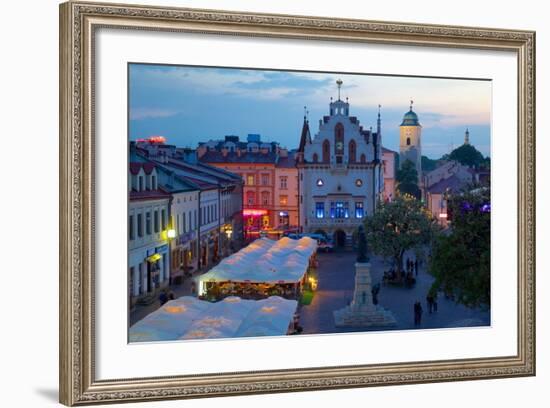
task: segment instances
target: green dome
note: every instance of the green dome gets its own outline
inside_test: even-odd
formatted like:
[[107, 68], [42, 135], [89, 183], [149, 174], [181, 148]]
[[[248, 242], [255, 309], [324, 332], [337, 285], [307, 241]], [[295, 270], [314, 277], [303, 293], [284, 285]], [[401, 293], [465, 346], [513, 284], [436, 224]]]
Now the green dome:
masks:
[[411, 110], [404, 114], [403, 121], [400, 126], [420, 126], [417, 114], [411, 109]]

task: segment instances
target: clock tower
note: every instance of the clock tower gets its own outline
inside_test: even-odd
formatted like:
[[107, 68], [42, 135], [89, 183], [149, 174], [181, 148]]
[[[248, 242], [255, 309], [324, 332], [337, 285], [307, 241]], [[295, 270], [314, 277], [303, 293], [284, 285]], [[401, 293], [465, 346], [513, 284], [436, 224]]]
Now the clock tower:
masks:
[[409, 160], [414, 163], [418, 174], [419, 184], [421, 184], [421, 157], [422, 153], [421, 146], [421, 131], [422, 127], [419, 122], [418, 116], [413, 110], [413, 102], [411, 99], [410, 110], [404, 114], [403, 120], [400, 126], [400, 166], [402, 166], [405, 161]]

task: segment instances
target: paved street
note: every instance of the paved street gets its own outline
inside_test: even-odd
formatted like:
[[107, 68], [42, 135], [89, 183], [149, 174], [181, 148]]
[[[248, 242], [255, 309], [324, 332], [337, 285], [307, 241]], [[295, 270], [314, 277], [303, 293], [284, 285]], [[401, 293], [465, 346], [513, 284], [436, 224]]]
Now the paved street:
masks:
[[[424, 268], [420, 268], [416, 285], [412, 288], [381, 285], [379, 296], [379, 304], [385, 308], [392, 311], [399, 324], [392, 329], [435, 328], [490, 325], [490, 313], [485, 311], [472, 310], [447, 299], [442, 294], [438, 294], [438, 311], [429, 315], [426, 300], [426, 295], [433, 281], [433, 277], [426, 272]], [[319, 254], [318, 289], [311, 304], [306, 306], [302, 306], [300, 310], [300, 322], [306, 334], [361, 331], [378, 329], [352, 328], [336, 328], [334, 324], [333, 311], [342, 308], [352, 300], [354, 284], [354, 266], [356, 254], [352, 252], [336, 252], [325, 254]], [[373, 285], [382, 281], [383, 271], [390, 268], [378, 257], [371, 257], [371, 273]], [[413, 304], [417, 300], [421, 301], [424, 311], [420, 327], [414, 327]]]

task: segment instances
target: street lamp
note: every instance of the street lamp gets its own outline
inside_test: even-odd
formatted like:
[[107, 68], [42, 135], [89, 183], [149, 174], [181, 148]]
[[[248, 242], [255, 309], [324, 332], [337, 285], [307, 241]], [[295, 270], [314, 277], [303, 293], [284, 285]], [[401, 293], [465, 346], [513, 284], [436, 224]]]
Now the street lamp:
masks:
[[167, 237], [170, 239], [174, 239], [176, 237], [176, 233], [175, 229], [168, 229], [167, 232]]

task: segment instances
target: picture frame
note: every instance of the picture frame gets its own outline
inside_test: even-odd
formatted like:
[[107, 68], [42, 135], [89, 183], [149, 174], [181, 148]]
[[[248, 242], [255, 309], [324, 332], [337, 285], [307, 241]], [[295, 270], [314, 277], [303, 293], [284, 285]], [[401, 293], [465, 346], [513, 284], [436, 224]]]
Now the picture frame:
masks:
[[[535, 376], [535, 33], [530, 31], [326, 18], [320, 17], [259, 14], [230, 11], [190, 9], [71, 1], [60, 5], [60, 252], [59, 256], [60, 308], [60, 402], [69, 406], [95, 403], [124, 402], [298, 391], [527, 376]], [[340, 44], [374, 44], [384, 46], [416, 46], [458, 50], [501, 51], [513, 53], [517, 61], [517, 231], [517, 352], [511, 355], [496, 355], [488, 357], [327, 366], [167, 376], [97, 379], [96, 310], [97, 237], [95, 228], [97, 183], [95, 58], [97, 30], [102, 28], [150, 33], [192, 33], [224, 35], [240, 38], [262, 38], [310, 41], [320, 40]]]

